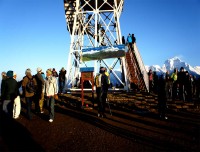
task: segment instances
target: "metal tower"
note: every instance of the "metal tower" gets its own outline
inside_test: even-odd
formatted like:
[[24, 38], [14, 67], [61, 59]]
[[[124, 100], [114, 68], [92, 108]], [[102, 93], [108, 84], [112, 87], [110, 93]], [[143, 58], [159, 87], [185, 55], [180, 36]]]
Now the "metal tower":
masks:
[[[109, 73], [111, 73], [118, 82], [119, 85], [122, 86], [123, 90], [128, 90], [132, 84], [142, 90], [148, 91], [148, 76], [143, 63], [142, 59], [135, 43], [133, 44], [134, 48], [127, 46], [128, 51], [123, 56], [112, 58], [107, 57], [106, 59], [104, 58], [91, 61], [86, 61], [82, 60], [83, 50], [97, 48], [105, 48], [109, 47], [114, 50], [114, 46], [122, 44], [122, 38], [120, 24], [119, 20], [123, 9], [124, 0], [64, 0], [65, 16], [67, 24], [67, 28], [70, 34], [71, 39], [70, 48], [68, 56], [67, 72], [68, 86], [75, 86], [80, 78], [79, 67], [94, 67], [95, 71], [95, 74], [98, 73], [99, 67], [102, 66], [106, 67]], [[116, 68], [121, 70], [122, 76], [118, 76], [115, 71]]]
[[120, 64], [124, 74], [126, 73], [124, 65], [124, 57], [122, 58], [105, 59], [86, 62], [83, 62], [81, 58], [82, 54], [82, 50], [85, 48], [107, 46], [112, 46], [118, 44], [122, 44], [121, 38], [121, 34], [120, 23], [119, 19], [123, 8], [124, 0], [64, 0], [65, 15], [67, 24], [67, 27], [70, 34], [71, 40], [70, 48], [68, 56], [67, 73], [67, 77], [73, 87], [75, 83], [77, 78], [79, 78], [79, 68], [82, 67], [93, 66], [95, 69], [95, 73], [97, 73], [101, 65], [107, 67], [108, 71], [113, 73], [116, 79], [126, 88], [127, 84], [126, 83], [126, 78], [125, 76], [123, 82], [121, 77], [120, 79], [113, 69], [114, 69], [117, 64]]

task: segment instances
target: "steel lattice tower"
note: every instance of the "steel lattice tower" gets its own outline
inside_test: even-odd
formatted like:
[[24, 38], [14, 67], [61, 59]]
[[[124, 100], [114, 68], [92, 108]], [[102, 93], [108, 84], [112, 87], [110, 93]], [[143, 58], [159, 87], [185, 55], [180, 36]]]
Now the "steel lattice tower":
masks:
[[[70, 34], [71, 41], [70, 46], [68, 57], [67, 72], [68, 83], [73, 85], [77, 78], [79, 78], [79, 68], [82, 67], [93, 66], [95, 69], [95, 75], [98, 71], [100, 66], [104, 66], [107, 67], [108, 71], [112, 73], [115, 77], [124, 87], [124, 89], [127, 89], [127, 83], [126, 74], [125, 61], [124, 57], [120, 58], [113, 58], [108, 60], [104, 59], [87, 62], [82, 62], [81, 57], [82, 53], [82, 49], [87, 48], [93, 47], [108, 46], [112, 46], [118, 44], [122, 44], [121, 35], [120, 21], [119, 21], [123, 8], [124, 0], [64, 0], [65, 16], [67, 24], [67, 28]], [[122, 77], [118, 77], [114, 70], [113, 70], [117, 64], [119, 64], [122, 72]]]

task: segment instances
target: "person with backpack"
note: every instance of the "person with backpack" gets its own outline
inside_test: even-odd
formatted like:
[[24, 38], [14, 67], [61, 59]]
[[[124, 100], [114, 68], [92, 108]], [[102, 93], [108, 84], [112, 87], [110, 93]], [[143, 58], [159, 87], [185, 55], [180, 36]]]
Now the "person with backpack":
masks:
[[105, 112], [105, 108], [107, 96], [108, 89], [109, 85], [109, 81], [108, 77], [105, 73], [106, 71], [104, 67], [100, 67], [100, 70], [99, 75], [98, 73], [95, 79], [96, 91], [97, 96], [98, 112], [98, 117], [106, 117]]
[[45, 93], [47, 97], [47, 104], [49, 111], [49, 122], [53, 122], [54, 118], [54, 113], [55, 115], [54, 111], [55, 99], [56, 94], [57, 96], [58, 90], [57, 85], [57, 81], [55, 77], [53, 76], [52, 75], [52, 71], [48, 70], [46, 72], [45, 88]]
[[36, 100], [35, 103], [36, 108], [36, 112], [44, 113], [43, 109], [44, 101], [44, 86], [45, 82], [42, 75], [42, 70], [39, 66], [37, 69], [37, 75], [36, 73], [35, 78], [37, 82], [37, 88], [35, 96], [36, 97], [35, 100]]
[[25, 71], [25, 75], [26, 75], [23, 79], [22, 84], [23, 94], [25, 98], [27, 111], [27, 116], [30, 121], [32, 118], [31, 110], [33, 99], [34, 101], [34, 96], [36, 91], [37, 85], [36, 79], [31, 75], [31, 70], [29, 68]]

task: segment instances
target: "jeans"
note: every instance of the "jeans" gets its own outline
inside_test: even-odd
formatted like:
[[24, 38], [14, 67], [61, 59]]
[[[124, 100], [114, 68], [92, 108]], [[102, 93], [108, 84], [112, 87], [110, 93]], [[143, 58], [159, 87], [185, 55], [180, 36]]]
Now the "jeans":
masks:
[[63, 90], [65, 86], [65, 81], [60, 81], [59, 84], [59, 93], [63, 93]]
[[10, 115], [11, 114], [12, 104], [11, 100], [4, 100], [3, 103], [3, 110], [5, 113]]
[[54, 109], [55, 101], [53, 96], [49, 96], [51, 97], [47, 97], [47, 106], [49, 110], [49, 117], [50, 119], [54, 119]]

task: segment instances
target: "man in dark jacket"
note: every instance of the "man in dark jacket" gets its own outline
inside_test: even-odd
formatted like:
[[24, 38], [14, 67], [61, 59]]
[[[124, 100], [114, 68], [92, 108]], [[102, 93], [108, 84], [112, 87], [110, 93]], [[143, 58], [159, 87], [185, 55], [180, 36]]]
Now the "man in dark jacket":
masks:
[[105, 74], [106, 70], [103, 66], [102, 68], [101, 66], [100, 71], [99, 73], [101, 74], [97, 75], [97, 77], [95, 79], [96, 91], [97, 95], [98, 111], [98, 117], [106, 117], [105, 113], [105, 109], [106, 103], [107, 95], [109, 84], [109, 79], [107, 75]]
[[44, 86], [45, 82], [43, 78], [41, 72], [42, 74], [42, 70], [39, 66], [37, 69], [37, 75], [36, 73], [35, 78], [37, 82], [37, 87], [35, 97], [36, 97], [35, 100], [36, 112], [45, 113], [43, 112], [44, 98]]
[[4, 99], [2, 91], [3, 86], [4, 88], [6, 77], [7, 79], [6, 72], [2, 72], [1, 75], [2, 75], [1, 88], [1, 105], [3, 103]]
[[181, 67], [179, 72], [178, 75], [177, 81], [179, 85], [179, 99], [185, 101], [185, 86], [186, 76], [186, 72], [185, 72], [183, 67]]
[[14, 79], [13, 78], [13, 71], [8, 71], [6, 75], [7, 75], [7, 79], [6, 79], [4, 84], [2, 88], [1, 87], [2, 91], [2, 96], [4, 97], [3, 106], [3, 110], [7, 115], [12, 116], [13, 104], [15, 98], [17, 97], [18, 93], [18, 85], [16, 80]]
[[59, 75], [59, 93], [63, 93], [63, 90], [65, 86], [66, 76], [65, 78], [66, 73], [66, 69], [65, 71], [64, 67], [60, 70]]
[[161, 119], [168, 119], [168, 117], [166, 117], [166, 111], [167, 107], [166, 103], [167, 101], [166, 94], [165, 85], [165, 81], [163, 77], [163, 75], [161, 75], [158, 80], [158, 111]]

